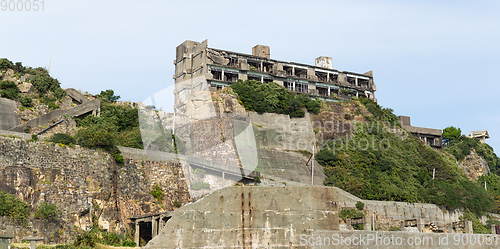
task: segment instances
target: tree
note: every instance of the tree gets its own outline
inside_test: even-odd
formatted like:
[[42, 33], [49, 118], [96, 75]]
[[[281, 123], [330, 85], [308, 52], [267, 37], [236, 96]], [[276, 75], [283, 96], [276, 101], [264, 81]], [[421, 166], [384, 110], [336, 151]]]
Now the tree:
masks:
[[448, 128], [443, 129], [442, 138], [443, 136], [443, 141], [445, 144], [449, 144], [449, 142], [457, 140], [461, 135], [461, 130], [462, 129], [451, 126], [447, 127]]
[[120, 99], [120, 96], [114, 95], [114, 91], [112, 90], [107, 90], [105, 91], [101, 91], [101, 93], [99, 95], [99, 99], [103, 101], [111, 102], [115, 102]]

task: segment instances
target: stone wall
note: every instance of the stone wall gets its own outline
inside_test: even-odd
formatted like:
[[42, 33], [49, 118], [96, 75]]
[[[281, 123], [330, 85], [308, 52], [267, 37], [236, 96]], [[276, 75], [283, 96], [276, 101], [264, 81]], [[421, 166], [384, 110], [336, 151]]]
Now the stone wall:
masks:
[[[19, 241], [23, 236], [34, 235], [40, 235], [49, 238], [48, 242], [54, 242], [61, 243], [71, 241], [79, 230], [88, 230], [94, 225], [92, 217], [96, 217], [101, 228], [115, 232], [124, 232], [128, 227], [128, 217], [153, 212], [170, 210], [174, 208], [173, 202], [177, 201], [183, 204], [189, 202], [190, 198], [181, 165], [173, 161], [152, 161], [136, 159], [126, 159], [123, 167], [117, 167], [117, 199], [114, 198], [114, 168], [113, 161], [108, 153], [98, 150], [91, 150], [79, 147], [61, 146], [43, 142], [27, 142], [27, 140], [0, 137], [0, 190], [11, 193], [28, 203], [33, 214], [43, 201], [55, 203], [62, 212], [60, 221], [54, 223], [33, 219], [29, 220], [30, 230], [16, 225], [16, 237], [14, 241]], [[151, 189], [154, 184], [158, 184], [163, 190], [165, 196], [160, 205], [150, 194]], [[8, 223], [4, 218], [0, 228]]]

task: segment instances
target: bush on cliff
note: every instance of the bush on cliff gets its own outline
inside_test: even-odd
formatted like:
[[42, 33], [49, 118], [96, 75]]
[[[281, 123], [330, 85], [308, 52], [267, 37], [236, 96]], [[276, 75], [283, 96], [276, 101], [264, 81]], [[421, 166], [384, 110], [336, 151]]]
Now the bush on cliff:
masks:
[[[99, 135], [94, 138], [95, 139], [100, 137], [105, 138], [110, 142], [118, 146], [122, 146], [143, 149], [141, 134], [139, 124], [138, 109], [127, 106], [118, 105], [108, 102], [101, 102], [101, 114], [99, 118], [92, 115], [89, 115], [83, 118], [76, 119], [77, 125], [82, 130], [98, 131]], [[86, 147], [103, 147], [103, 141], [100, 142], [96, 141], [89, 141], [87, 142], [83, 141]], [[99, 142], [96, 145], [95, 142]]]
[[50, 221], [53, 220], [59, 220], [59, 217], [61, 213], [57, 206], [53, 203], [43, 202], [39, 207], [34, 217]]
[[27, 225], [27, 219], [29, 215], [29, 209], [28, 204], [17, 198], [13, 195], [2, 191], [0, 191], [0, 216], [5, 216], [9, 217], [18, 223], [22, 225]]
[[[317, 161], [324, 166], [326, 178], [324, 184], [339, 187], [361, 198], [375, 200], [431, 203], [451, 209], [462, 207], [467, 208], [477, 214], [487, 211], [492, 211], [496, 209], [496, 204], [491, 193], [486, 192], [481, 184], [470, 181], [462, 172], [451, 154], [438, 152], [423, 143], [410, 134], [400, 136], [383, 128], [388, 122], [398, 128], [397, 118], [390, 109], [382, 108], [371, 100], [359, 100], [373, 114], [371, 122], [358, 125], [351, 137], [326, 142], [316, 156]], [[432, 175], [435, 168], [436, 174], [434, 180]]]
[[17, 99], [18, 96], [20, 91], [19, 90], [15, 83], [10, 81], [4, 81], [0, 83], [0, 93], [1, 97], [8, 98], [13, 100]]
[[62, 133], [56, 133], [50, 138], [50, 142], [57, 143], [65, 144], [66, 145], [75, 144], [75, 139], [70, 135]]
[[274, 82], [264, 83], [254, 80], [246, 80], [244, 81], [238, 80], [238, 82], [230, 86], [238, 94], [238, 98], [242, 103], [246, 110], [261, 113], [270, 113], [287, 114], [291, 117], [304, 117], [305, 113], [302, 109], [304, 108], [308, 111], [318, 114], [320, 110], [320, 101], [310, 99], [308, 95], [304, 93], [300, 94], [290, 91]]
[[470, 138], [463, 135], [458, 138], [449, 142], [447, 146], [443, 150], [455, 156], [456, 160], [461, 160], [468, 155], [474, 150], [479, 156], [486, 160], [491, 171], [496, 174], [500, 174], [500, 158], [494, 153], [493, 149], [490, 145], [481, 143], [481, 142], [474, 138]]

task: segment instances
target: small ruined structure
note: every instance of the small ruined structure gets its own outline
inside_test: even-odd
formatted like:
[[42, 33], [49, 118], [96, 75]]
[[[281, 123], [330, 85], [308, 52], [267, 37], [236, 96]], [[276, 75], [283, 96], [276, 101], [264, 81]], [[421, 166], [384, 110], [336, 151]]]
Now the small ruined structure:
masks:
[[421, 127], [417, 127], [411, 126], [410, 116], [398, 116], [399, 120], [401, 123], [403, 128], [418, 138], [422, 140], [431, 147], [440, 148], [443, 146], [442, 137], [442, 131], [438, 129], [427, 128]]
[[472, 138], [476, 138], [482, 143], [486, 143], [486, 139], [490, 138], [488, 133], [487, 130], [480, 130], [476, 131], [472, 131], [469, 133], [469, 137]]
[[[274, 82], [293, 91], [300, 93], [305, 93], [312, 97], [317, 97], [322, 100], [331, 101], [338, 99], [348, 99], [352, 97], [367, 98], [375, 100], [376, 87], [374, 83], [372, 72], [362, 73], [357, 73], [337, 70], [333, 68], [331, 57], [317, 57], [314, 66], [292, 62], [281, 61], [270, 58], [270, 50], [268, 46], [258, 45], [252, 48], [252, 55], [209, 48], [206, 40], [202, 42], [186, 41], [176, 48], [175, 71], [176, 98], [182, 101], [176, 101], [176, 108], [182, 109], [186, 103], [183, 103], [182, 99], [191, 99], [194, 93], [209, 90], [201, 88], [207, 83], [214, 90], [226, 87], [240, 80], [245, 80], [249, 79], [264, 82]], [[198, 78], [202, 80], [192, 80]]]

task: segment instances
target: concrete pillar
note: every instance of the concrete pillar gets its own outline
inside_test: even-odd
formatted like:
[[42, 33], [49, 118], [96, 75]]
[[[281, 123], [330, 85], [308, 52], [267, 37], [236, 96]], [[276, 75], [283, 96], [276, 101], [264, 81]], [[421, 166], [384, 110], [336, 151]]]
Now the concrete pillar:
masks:
[[139, 240], [140, 236], [138, 235], [140, 235], [139, 222], [137, 221], [135, 221], [135, 227], [134, 242], [135, 242], [137, 247], [139, 246]]
[[425, 227], [425, 223], [424, 219], [417, 219], [417, 227], [420, 233], [421, 231], [423, 234]]
[[154, 238], [157, 234], [157, 228], [156, 217], [154, 216], [151, 217], [152, 221], [152, 237]]
[[370, 231], [372, 230], [371, 223], [371, 217], [369, 216], [365, 216], [363, 219], [363, 226], [365, 231]]
[[448, 223], [448, 233], [455, 233], [453, 226], [453, 223]]
[[492, 224], [491, 227], [491, 232], [492, 234], [496, 234], [496, 225]]
[[348, 230], [352, 230], [351, 221], [349, 218], [346, 220], [346, 227]]
[[470, 234], [474, 233], [473, 232], [472, 221], [465, 221], [465, 233]]
[[328, 96], [332, 95], [331, 94], [331, 89], [332, 88], [328, 87]]

